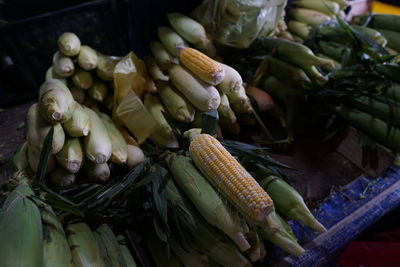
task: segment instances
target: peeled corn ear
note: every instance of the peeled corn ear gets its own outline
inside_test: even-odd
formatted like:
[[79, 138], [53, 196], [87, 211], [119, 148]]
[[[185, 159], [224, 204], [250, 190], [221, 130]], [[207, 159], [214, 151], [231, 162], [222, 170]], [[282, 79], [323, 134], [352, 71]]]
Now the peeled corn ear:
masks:
[[196, 44], [206, 42], [207, 40], [206, 32], [203, 26], [199, 23], [191, 18], [180, 13], [168, 13], [167, 17], [171, 25], [175, 31], [181, 35], [184, 39], [192, 44]]
[[167, 70], [167, 66], [172, 62], [177, 63], [176, 59], [173, 58], [167, 51], [163, 45], [159, 42], [151, 42], [150, 44], [150, 48], [152, 53], [154, 57], [161, 69], [161, 70], [165, 71]]
[[216, 85], [222, 82], [225, 76], [225, 70], [220, 63], [210, 58], [204, 54], [197, 50], [189, 47], [180, 50], [179, 57], [182, 64], [196, 75], [202, 80], [212, 85]]
[[99, 80], [95, 80], [94, 82], [87, 92], [90, 97], [95, 100], [99, 102], [103, 102], [106, 97], [108, 93], [107, 87], [105, 83], [104, 82]]
[[188, 46], [186, 42], [174, 31], [171, 28], [167, 27], [159, 27], [158, 30], [158, 36], [162, 43], [170, 54], [174, 56], [178, 56], [179, 52], [178, 53], [179, 49], [183, 48]]
[[75, 56], [79, 54], [81, 47], [81, 42], [79, 38], [76, 34], [69, 32], [64, 32], [58, 39], [58, 46], [60, 51], [66, 56]]
[[49, 122], [53, 124], [62, 123], [70, 119], [72, 115], [75, 108], [76, 103], [73, 98], [68, 88], [61, 82], [59, 80], [53, 79], [43, 83], [39, 90], [39, 108], [44, 118]]
[[97, 164], [90, 161], [85, 161], [85, 162], [80, 172], [80, 177], [84, 182], [95, 183], [100, 183], [100, 184], [104, 183], [109, 179], [110, 173], [110, 169], [107, 163]]
[[74, 85], [82, 89], [86, 89], [90, 88], [93, 84], [93, 78], [90, 72], [82, 69], [76, 69], [71, 78]]
[[224, 78], [216, 87], [221, 93], [225, 93], [225, 94], [238, 91], [243, 87], [243, 81], [241, 75], [233, 68], [229, 66], [222, 63], [220, 63], [222, 67], [224, 70], [225, 74]]
[[63, 84], [67, 85], [67, 80], [63, 77], [59, 75], [54, 71], [54, 67], [53, 66], [51, 67], [46, 71], [45, 80], [47, 81], [52, 79], [56, 79], [60, 80]]
[[68, 57], [63, 55], [59, 52], [58, 51], [54, 54], [53, 58], [53, 62], [52, 60], [54, 70], [56, 73], [62, 77], [68, 77], [72, 75], [75, 69], [74, 64], [71, 58]]
[[84, 155], [83, 154], [83, 150], [81, 146], [80, 142], [78, 138], [67, 138], [63, 147], [60, 152], [59, 151], [56, 155], [57, 162], [61, 165], [60, 166], [72, 173], [77, 173], [80, 168], [83, 162]]
[[145, 156], [141, 148], [140, 147], [129, 144], [127, 146], [127, 165], [128, 169], [131, 169], [140, 163], [144, 161], [145, 157]]
[[62, 168], [56, 168], [51, 172], [50, 173], [48, 178], [48, 182], [53, 186], [58, 187], [67, 186], [75, 183], [76, 178], [74, 173], [70, 173], [70, 172]]
[[80, 67], [85, 70], [92, 70], [96, 68], [98, 63], [98, 55], [95, 53], [97, 52], [90, 47], [85, 45], [81, 47], [80, 52], [77, 58], [77, 61]]
[[169, 80], [169, 76], [163, 73], [163, 72], [161, 68], [153, 57], [145, 57], [144, 62], [145, 60], [146, 67], [150, 75], [153, 80], [160, 80], [167, 81]]
[[91, 121], [88, 115], [85, 111], [81, 105], [76, 105], [76, 107], [73, 113], [71, 118], [64, 123], [63, 126], [64, 129], [70, 136], [75, 137], [79, 137], [86, 136], [89, 134], [91, 126]]

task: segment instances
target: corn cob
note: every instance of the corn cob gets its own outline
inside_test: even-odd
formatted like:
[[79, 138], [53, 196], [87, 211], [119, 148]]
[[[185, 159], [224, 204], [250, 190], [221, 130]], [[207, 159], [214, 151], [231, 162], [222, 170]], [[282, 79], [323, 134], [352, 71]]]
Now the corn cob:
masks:
[[163, 114], [165, 111], [158, 97], [153, 95], [147, 94], [144, 99], [144, 104], [149, 111], [152, 116], [157, 123], [157, 127], [155, 131], [151, 136], [152, 140], [158, 145], [162, 147], [173, 148], [177, 148], [179, 145], [175, 136], [170, 126], [166, 120]]
[[177, 60], [175, 59], [170, 55], [162, 44], [158, 42], [151, 42], [150, 44], [150, 48], [154, 57], [156, 61], [160, 67], [162, 71], [166, 71], [167, 70], [167, 66], [173, 62], [173, 63], [177, 63]]
[[57, 162], [58, 162], [60, 166], [72, 173], [77, 173], [81, 166], [83, 161], [83, 151], [80, 142], [78, 138], [67, 138], [63, 147], [56, 155]]
[[285, 30], [285, 31], [278, 32], [280, 33], [276, 36], [279, 38], [285, 39], [287, 40], [294, 41], [294, 39], [291, 33], [290, 32]]
[[220, 63], [210, 58], [204, 54], [197, 50], [189, 47], [182, 49], [179, 54], [179, 58], [181, 63], [193, 73], [197, 76], [203, 81], [212, 85], [216, 85], [222, 82], [225, 76], [225, 71]]
[[13, 190], [2, 207], [0, 225], [0, 238], [3, 242], [0, 242], [0, 252], [1, 266], [8, 267], [22, 266], [39, 267], [43, 267], [43, 254], [42, 223], [38, 206], [28, 197], [34, 194], [27, 184], [23, 183]]
[[[29, 144], [29, 141], [28, 143], [27, 152], [28, 160], [30, 168], [35, 172], [33, 173], [37, 173], [39, 165], [41, 150], [40, 148], [34, 146]], [[51, 155], [47, 163], [46, 172], [46, 173], [51, 172], [54, 168], [56, 164], [56, 160], [54, 155]]]
[[[356, 25], [352, 25], [351, 27], [358, 31], [365, 34], [366, 35], [370, 38], [374, 40], [380, 45], [384, 47], [387, 45], [388, 41], [383, 35], [381, 32], [368, 27]], [[400, 43], [400, 34], [398, 35], [399, 37], [399, 45]], [[400, 45], [399, 46], [400, 48]]]
[[228, 98], [224, 93], [220, 94], [221, 102], [218, 108], [219, 120], [222, 123], [235, 123], [237, 119], [234, 112], [233, 111], [230, 106], [230, 104]]
[[77, 58], [78, 65], [83, 69], [86, 70], [93, 70], [97, 67], [98, 63], [98, 55], [95, 53], [97, 52], [90, 47], [85, 45], [83, 46], [82, 46], [79, 54]]
[[189, 47], [185, 40], [174, 31], [171, 28], [167, 27], [159, 27], [158, 30], [158, 36], [161, 41], [161, 42], [170, 54], [176, 57], [179, 55], [179, 50], [185, 47]]
[[304, 39], [306, 39], [309, 35], [312, 27], [305, 23], [296, 21], [294, 20], [290, 20], [288, 23], [288, 27], [290, 32]]
[[115, 67], [119, 61], [120, 59], [121, 58], [111, 56], [107, 56], [100, 54], [98, 54], [98, 61], [96, 69], [96, 73], [99, 78], [105, 81], [112, 81], [113, 79], [113, 74]]
[[153, 80], [158, 80], [167, 81], [169, 80], [169, 76], [163, 73], [162, 69], [161, 68], [158, 64], [156, 60], [152, 57], [145, 57], [144, 62], [145, 60], [146, 67], [150, 75]]
[[53, 186], [58, 187], [67, 186], [75, 183], [76, 179], [76, 178], [75, 174], [68, 171], [63, 168], [56, 167], [55, 169], [51, 171], [48, 177], [48, 182]]
[[52, 126], [54, 129], [51, 152], [55, 154], [61, 150], [64, 145], [65, 139], [65, 135], [61, 125], [58, 124], [53, 126], [43, 119], [39, 112], [38, 104], [33, 104], [29, 109], [26, 117], [27, 123], [27, 141], [30, 146], [36, 147], [39, 151], [42, 149], [44, 141]]
[[231, 203], [238, 208], [241, 213], [254, 222], [261, 222], [274, 208], [272, 200], [268, 195], [258, 184], [254, 179], [226, 149], [222, 145], [218, 140], [211, 136], [206, 134], [201, 134], [193, 137], [190, 144], [189, 150], [192, 158], [199, 169], [202, 170], [211, 183], [221, 190]]
[[192, 44], [196, 44], [203, 43], [207, 42], [206, 32], [203, 26], [199, 23], [191, 18], [179, 13], [168, 13], [167, 17], [173, 29], [187, 41]]
[[275, 104], [271, 96], [266, 92], [256, 87], [252, 86], [248, 86], [246, 89], [246, 93], [252, 97], [255, 101], [257, 105], [259, 111], [264, 112], [268, 111], [273, 109]]
[[236, 115], [243, 114], [247, 114], [251, 113], [253, 109], [251, 105], [250, 101], [247, 95], [246, 94], [245, 88], [242, 86], [240, 90], [227, 93], [227, 95], [230, 105], [235, 113]]
[[219, 83], [216, 87], [221, 93], [225, 93], [226, 94], [239, 91], [243, 86], [243, 81], [241, 75], [233, 68], [227, 65], [220, 63], [223, 69], [225, 74], [224, 78], [221, 83]]
[[74, 64], [71, 58], [67, 57], [63, 55], [58, 51], [54, 54], [52, 62], [54, 71], [60, 76], [63, 77], [68, 77], [72, 75], [75, 69]]
[[84, 142], [84, 149], [86, 156], [89, 160], [99, 164], [106, 163], [111, 156], [112, 152], [112, 147], [110, 139], [107, 130], [101, 120], [96, 113], [92, 110], [88, 108], [84, 107], [84, 110], [90, 118], [91, 128], [88, 136], [85, 136], [83, 140]]
[[80, 104], [83, 104], [85, 100], [85, 92], [84, 90], [79, 88], [75, 86], [70, 86], [69, 89], [71, 94], [76, 102]]
[[398, 32], [387, 30], [383, 30], [379, 29], [378, 31], [386, 38], [387, 42], [387, 46], [391, 48], [396, 50], [400, 50], [400, 33]]
[[39, 90], [39, 108], [41, 113], [45, 119], [49, 122], [53, 124], [62, 123], [70, 119], [75, 108], [76, 103], [73, 98], [68, 88], [62, 83], [58, 80], [50, 80], [43, 83]]
[[333, 1], [323, 1], [303, 0], [296, 0], [294, 3], [296, 6], [321, 12], [328, 15], [338, 14], [340, 10], [340, 5], [337, 3]]
[[46, 71], [45, 80], [47, 81], [52, 79], [56, 79], [60, 80], [63, 84], [67, 85], [67, 80], [63, 77], [59, 75], [54, 71], [54, 67], [53, 66], [51, 67]]
[[119, 165], [126, 164], [128, 156], [127, 145], [127, 144], [125, 140], [118, 129], [116, 127], [110, 117], [103, 113], [99, 112], [98, 114], [108, 132], [112, 147], [112, 152], [110, 160], [114, 163]]
[[93, 78], [90, 72], [79, 68], [78, 70], [77, 68], [71, 77], [73, 84], [79, 88], [84, 89], [89, 89], [93, 84]]
[[195, 112], [195, 109], [191, 103], [180, 93], [174, 88], [172, 84], [162, 81], [157, 81], [156, 84], [160, 98], [166, 108], [172, 117], [178, 121], [183, 122], [189, 123], [193, 121]]
[[90, 97], [96, 101], [101, 102], [103, 102], [106, 97], [108, 93], [108, 91], [105, 83], [99, 80], [95, 80], [91, 87], [89, 89], [87, 93]]
[[208, 261], [208, 257], [195, 251], [187, 251], [180, 246], [173, 238], [170, 238], [169, 241], [170, 247], [171, 245], [172, 250], [177, 257], [183, 264], [184, 266], [197, 267], [207, 267], [209, 266]]
[[93, 162], [89, 161], [85, 161], [85, 162], [81, 168], [79, 178], [85, 182], [101, 184], [106, 183], [110, 176], [110, 169], [107, 163], [97, 164]]
[[125, 267], [126, 265], [120, 247], [116, 238], [110, 227], [105, 224], [103, 224], [95, 230], [94, 234], [97, 234], [99, 238], [97, 241], [101, 244], [100, 247], [103, 246], [102, 253], [106, 266], [119, 267]]
[[44, 267], [53, 267], [58, 266], [73, 267], [72, 257], [70, 249], [62, 226], [52, 208], [46, 204], [41, 212], [42, 221], [44, 226], [43, 229], [44, 233], [43, 248]]
[[169, 160], [168, 164], [174, 178], [189, 198], [200, 213], [208, 223], [217, 227], [233, 240], [240, 250], [244, 251], [250, 248], [250, 244], [246, 241], [243, 228], [242, 228], [239, 216], [225, 204], [221, 198], [215, 190], [207, 181], [192, 163], [190, 159], [186, 157], [177, 155], [172, 155]]
[[80, 51], [81, 47], [81, 42], [79, 38], [76, 34], [69, 32], [65, 32], [59, 37], [57, 42], [58, 44], [59, 50], [66, 56], [70, 56], [70, 57], [78, 55]]
[[104, 262], [101, 257], [100, 251], [94, 237], [92, 232], [88, 226], [88, 225], [82, 222], [72, 223], [68, 224], [66, 231], [68, 237], [68, 241], [72, 254], [74, 266], [79, 267], [104, 267], [106, 266]]
[[332, 19], [331, 17], [323, 13], [313, 10], [302, 8], [293, 8], [289, 13], [292, 18], [297, 21], [301, 22], [314, 26], [318, 26]]
[[186, 70], [182, 67], [178, 65], [173, 65], [168, 68], [171, 81], [180, 92], [198, 109], [202, 111], [207, 111], [213, 109], [217, 109], [220, 103], [220, 97], [218, 92], [215, 87], [206, 84], [198, 79], [194, 77]]
[[73, 113], [71, 118], [64, 123], [63, 126], [64, 129], [70, 136], [75, 137], [79, 137], [86, 136], [89, 134], [91, 126], [91, 122], [90, 118], [81, 105], [76, 105], [76, 107]]
[[127, 267], [137, 267], [137, 266], [127, 246], [126, 246], [124, 237], [120, 235], [121, 236], [117, 236], [117, 237], [122, 255], [124, 259], [126, 266]]

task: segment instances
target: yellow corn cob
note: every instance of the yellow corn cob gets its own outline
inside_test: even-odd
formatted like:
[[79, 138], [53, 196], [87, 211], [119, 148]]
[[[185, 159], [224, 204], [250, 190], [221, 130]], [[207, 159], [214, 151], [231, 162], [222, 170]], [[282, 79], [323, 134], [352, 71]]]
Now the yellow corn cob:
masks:
[[192, 158], [199, 169], [202, 170], [211, 183], [221, 190], [221, 191], [230, 202], [238, 208], [240, 212], [250, 220], [256, 222], [261, 222], [270, 213], [274, 210], [273, 202], [269, 196], [256, 181], [244, 168], [222, 145], [217, 139], [207, 134], [193, 134], [191, 140], [189, 150]]
[[188, 48], [184, 48], [180, 51], [179, 58], [182, 64], [190, 70], [202, 80], [212, 85], [216, 85], [222, 82], [225, 76], [225, 71], [221, 64], [195, 49], [187, 47]]

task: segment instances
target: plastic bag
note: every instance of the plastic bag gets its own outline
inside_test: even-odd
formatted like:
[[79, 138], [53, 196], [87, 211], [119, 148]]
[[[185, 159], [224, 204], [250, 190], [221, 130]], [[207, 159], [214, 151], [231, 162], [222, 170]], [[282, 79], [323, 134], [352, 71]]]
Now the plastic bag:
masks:
[[214, 41], [220, 44], [240, 48], [247, 48], [257, 38], [263, 36], [269, 36], [273, 34], [279, 22], [283, 17], [287, 0], [204, 0], [202, 4], [195, 9], [192, 15], [198, 21], [205, 27], [207, 31], [212, 37]]

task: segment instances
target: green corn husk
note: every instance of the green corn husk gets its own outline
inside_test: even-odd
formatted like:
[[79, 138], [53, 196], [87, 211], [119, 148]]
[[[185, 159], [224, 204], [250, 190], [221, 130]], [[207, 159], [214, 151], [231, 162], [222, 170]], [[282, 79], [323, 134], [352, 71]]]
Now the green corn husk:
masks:
[[229, 93], [233, 93], [239, 91], [240, 91], [243, 86], [243, 81], [241, 75], [233, 68], [229, 66], [222, 63], [221, 64], [221, 65], [224, 70], [225, 74], [224, 78], [221, 83], [219, 83], [216, 87], [220, 93], [225, 93], [225, 94]]
[[53, 66], [49, 68], [46, 72], [45, 79], [46, 81], [54, 79], [60, 80], [63, 84], [67, 85], [67, 80], [63, 77], [59, 75], [54, 71], [54, 67]]
[[179, 13], [168, 13], [167, 17], [173, 29], [187, 41], [192, 44], [197, 44], [206, 42], [207, 40], [206, 32], [204, 28], [201, 24], [189, 17]]
[[106, 162], [110, 159], [112, 152], [112, 145], [109, 137], [108, 132], [102, 121], [96, 113], [92, 110], [88, 108], [84, 107], [84, 110], [90, 119], [91, 127], [89, 134], [83, 138], [84, 144], [84, 149], [86, 156], [89, 160], [98, 164], [102, 164]]
[[221, 100], [221, 102], [218, 108], [219, 120], [222, 123], [235, 123], [237, 119], [235, 114], [233, 110], [231, 109], [230, 104], [228, 98], [226, 94], [220, 94]]
[[382, 34], [385, 39], [386, 37], [387, 42], [387, 46], [398, 51], [399, 49], [400, 51], [400, 33], [398, 32], [388, 30], [384, 30], [380, 29], [378, 31]]
[[91, 73], [90, 72], [79, 68], [78, 70], [77, 68], [71, 77], [73, 84], [79, 88], [80, 88], [85, 90], [90, 88], [93, 84], [93, 78]]
[[104, 107], [110, 111], [114, 110], [113, 109], [114, 103], [114, 94], [110, 93], [109, 92], [103, 102]]
[[181, 194], [172, 180], [169, 180], [166, 184], [165, 191], [168, 203], [174, 211], [179, 205], [179, 209], [183, 209], [185, 215], [184, 218], [174, 218], [180, 220], [181, 225], [185, 228], [187, 235], [185, 233], [185, 239], [187, 238], [191, 240], [193, 244], [193, 248], [201, 253], [205, 254], [221, 265], [226, 266], [239, 267], [246, 266], [249, 262], [240, 252], [234, 244], [229, 241], [229, 239], [206, 222], [196, 211]]
[[388, 97], [397, 102], [400, 102], [400, 84], [392, 83], [392, 86], [385, 91], [384, 92], [383, 94], [387, 97]]
[[333, 63], [334, 61], [334, 65], [333, 69], [332, 67], [325, 67], [322, 69], [324, 69], [331, 72], [337, 70], [341, 69], [342, 66], [341, 63], [331, 58], [329, 58], [329, 57], [322, 54], [318, 54], [319, 57], [328, 59], [332, 60]]
[[227, 97], [231, 107], [235, 114], [239, 116], [241, 114], [249, 114], [252, 112], [253, 108], [252, 108], [250, 100], [246, 94], [245, 87], [244, 89], [243, 85], [239, 91], [231, 92], [226, 94]]
[[297, 35], [292, 32], [293, 40], [294, 41], [300, 43], [302, 43], [306, 40]]
[[44, 141], [52, 126], [54, 129], [51, 152], [54, 154], [60, 151], [64, 145], [65, 139], [65, 135], [63, 129], [59, 123], [53, 126], [48, 123], [48, 122], [44, 120], [39, 111], [39, 105], [36, 103], [31, 106], [28, 111], [26, 116], [27, 126], [27, 141], [30, 146], [36, 147], [39, 151], [42, 149]]
[[110, 117], [103, 113], [99, 112], [98, 114], [103, 123], [107, 130], [109, 135], [112, 147], [112, 152], [110, 160], [114, 163], [118, 165], [122, 165], [127, 163], [128, 153], [127, 148], [127, 144], [125, 140], [118, 129], [116, 127]]
[[62, 226], [53, 210], [50, 205], [45, 205], [41, 213], [42, 221], [44, 226], [43, 229], [44, 233], [43, 248], [44, 267], [53, 267], [58, 266], [73, 267], [72, 255], [67, 241], [65, 233]]
[[302, 39], [306, 39], [309, 35], [312, 27], [305, 23], [296, 21], [294, 20], [290, 20], [288, 23], [288, 28], [290, 32], [302, 38]]
[[[303, 67], [303, 69], [309, 78], [310, 77], [315, 83], [322, 84], [323, 84], [329, 80], [314, 66], [306, 66], [308, 67]], [[334, 63], [333, 65], [328, 67], [328, 68], [332, 68], [334, 67]]]
[[[27, 152], [28, 160], [30, 168], [35, 172], [33, 173], [37, 173], [39, 165], [41, 150], [41, 149], [37, 147], [32, 145], [28, 142]], [[52, 154], [49, 159], [47, 163], [46, 173], [48, 173], [52, 171], [56, 165], [56, 160], [54, 154]]]
[[334, 66], [333, 62], [329, 60], [322, 58], [317, 57], [308, 47], [298, 43], [291, 41], [280, 39], [265, 38], [260, 41], [260, 46], [268, 51], [275, 51], [275, 55], [279, 58], [287, 62], [291, 63], [300, 67], [304, 69], [312, 65], [324, 67], [325, 66]]
[[98, 60], [98, 56], [95, 50], [94, 50], [90, 47], [85, 45], [83, 46], [82, 46], [79, 54], [77, 58], [78, 65], [83, 69], [86, 70], [93, 70], [97, 67], [99, 59]]
[[170, 62], [178, 63], [177, 60], [172, 57], [167, 51], [163, 45], [159, 42], [151, 42], [150, 44], [150, 48], [153, 55], [156, 61], [160, 67], [162, 71], [166, 72], [167, 70], [167, 66], [172, 63]]
[[85, 100], [85, 92], [84, 90], [72, 85], [72, 86], [69, 87], [70, 92], [76, 102], [80, 104], [83, 104]]
[[159, 27], [158, 30], [158, 36], [164, 46], [168, 52], [172, 55], [176, 57], [179, 55], [179, 49], [186, 47], [188, 47], [188, 45], [184, 39], [175, 32], [175, 31], [168, 27]]
[[177, 257], [183, 264], [184, 266], [197, 267], [207, 267], [209, 266], [208, 262], [208, 258], [206, 255], [193, 251], [187, 251], [182, 248], [172, 237], [169, 241], [170, 247], [171, 245], [172, 250]]
[[277, 213], [274, 211], [272, 215], [273, 215], [275, 222], [277, 222], [281, 228], [281, 231], [285, 233], [283, 234], [295, 242], [299, 241], [297, 239], [297, 238], [293, 232], [291, 228], [287, 222]]
[[119, 267], [125, 267], [126, 265], [119, 245], [117, 239], [109, 226], [105, 224], [103, 224], [96, 229], [94, 233], [98, 235], [98, 243], [102, 244], [103, 250], [101, 249], [104, 260], [106, 266]]
[[309, 210], [300, 194], [292, 187], [288, 184], [282, 179], [274, 175], [266, 168], [260, 165], [257, 165], [257, 169], [256, 178], [258, 179], [260, 184], [264, 189], [270, 196], [274, 202], [277, 211], [281, 213], [290, 218], [297, 220], [301, 222], [307, 226], [317, 231], [322, 232], [327, 231], [323, 225], [317, 221]]
[[83, 150], [79, 139], [77, 138], [67, 138], [63, 147], [60, 152], [59, 151], [56, 155], [56, 159], [60, 166], [67, 170], [71, 173], [77, 173], [81, 166], [83, 162], [84, 155], [83, 154]]
[[144, 104], [150, 113], [157, 123], [157, 128], [155, 132], [151, 136], [152, 140], [158, 145], [162, 147], [171, 148], [178, 148], [179, 145], [175, 136], [170, 126], [164, 117], [163, 113], [165, 111], [158, 97], [153, 95], [147, 94], [144, 98]]
[[346, 53], [346, 49], [349, 53], [350, 48], [347, 47], [337, 43], [329, 42], [325, 41], [321, 41], [319, 42], [319, 46], [320, 48], [322, 53], [335, 60], [339, 62], [342, 62], [343, 55]]
[[148, 230], [150, 231], [146, 231], [146, 242], [148, 250], [150, 253], [154, 262], [157, 267], [183, 267], [183, 266], [175, 254], [171, 253], [167, 253], [167, 248], [165, 243], [159, 239], [157, 235], [154, 231], [155, 230]]
[[296, 0], [293, 4], [300, 7], [317, 11], [321, 12], [328, 15], [338, 14], [340, 10], [340, 5], [337, 3], [333, 1], [324, 1], [304, 0]]
[[250, 256], [251, 262], [255, 262], [261, 259], [261, 242], [259, 235], [254, 231], [249, 231], [246, 235], [248, 240], [251, 245], [251, 247], [250, 249], [245, 252]]
[[39, 209], [36, 204], [28, 196], [35, 194], [25, 182], [13, 190], [2, 207], [0, 223], [0, 247], [0, 252], [1, 266], [8, 267], [24, 266], [35, 267], [43, 267], [43, 244], [42, 223]]
[[[398, 15], [388, 14], [373, 14], [371, 20], [367, 26], [371, 26], [376, 29], [381, 29], [393, 31], [398, 32], [400, 32], [400, 19]], [[353, 18], [353, 22], [357, 24], [364, 24], [365, 20], [369, 19], [369, 15], [360, 15], [362, 16], [357, 16]]]
[[172, 117], [178, 121], [183, 122], [189, 123], [193, 121], [195, 112], [196, 111], [193, 105], [170, 83], [162, 81], [156, 81], [156, 86], [160, 97], [162, 102]]
[[67, 239], [72, 253], [73, 261], [75, 267], [105, 267], [106, 265], [102, 259], [101, 254], [93, 234], [88, 225], [82, 222], [76, 223], [71, 223], [67, 225], [66, 232], [68, 237]]
[[56, 74], [57, 74], [62, 77], [67, 77], [71, 76], [74, 72], [75, 68], [74, 64], [71, 58], [68, 57], [63, 55], [58, 51], [54, 54], [52, 61], [53, 67], [53, 68]]
[[335, 110], [342, 118], [348, 122], [353, 126], [361, 131], [365, 133], [383, 145], [395, 151], [400, 151], [400, 130], [392, 127], [388, 133], [388, 124], [383, 121], [376, 118], [366, 113], [344, 107], [339, 107]]
[[99, 80], [95, 80], [94, 82], [87, 92], [87, 93], [90, 97], [96, 101], [101, 102], [103, 102], [107, 96], [108, 92], [107, 87], [105, 83]]
[[292, 81], [310, 81], [310, 80], [306, 74], [302, 69], [298, 67], [285, 62], [274, 57], [268, 56], [266, 56], [265, 60], [268, 65], [267, 72], [268, 74], [273, 76], [282, 81], [286, 81], [289, 79]]
[[240, 217], [234, 210], [226, 205], [223, 200], [208, 181], [206, 179], [196, 168], [191, 161], [190, 158], [178, 155], [172, 155], [169, 160], [168, 164], [174, 178], [200, 213], [208, 223], [215, 226], [227, 235], [240, 249], [242, 251], [249, 249], [250, 245], [246, 240], [244, 230], [241, 224]]
[[107, 163], [97, 164], [93, 162], [89, 161], [85, 161], [79, 173], [79, 176], [83, 181], [91, 183], [96, 183], [101, 184], [107, 182], [110, 176], [110, 169]]
[[64, 129], [70, 136], [75, 137], [79, 137], [86, 136], [89, 134], [91, 127], [91, 122], [90, 118], [84, 109], [81, 105], [76, 105], [76, 107], [73, 113], [71, 118], [62, 125]]
[[52, 171], [51, 171], [48, 178], [48, 182], [53, 186], [55, 187], [59, 187], [71, 185], [75, 183], [76, 179], [76, 178], [75, 174], [68, 171], [63, 168], [57, 167]]
[[59, 37], [57, 42], [58, 44], [59, 49], [65, 56], [69, 56], [70, 57], [78, 55], [80, 51], [81, 47], [81, 42], [78, 36], [75, 34], [71, 32], [65, 32]]
[[100, 54], [98, 54], [98, 62], [96, 70], [96, 73], [99, 78], [105, 81], [112, 81], [113, 79], [113, 74], [115, 67], [121, 58], [112, 56], [107, 56]]
[[53, 79], [43, 83], [39, 90], [39, 108], [42, 115], [47, 121], [53, 124], [62, 123], [70, 119], [75, 108], [76, 104], [68, 88], [61, 82], [59, 80]]
[[314, 26], [318, 26], [332, 19], [331, 17], [323, 13], [313, 10], [302, 8], [292, 8], [289, 13], [289, 16], [293, 18], [294, 20], [308, 24]]
[[161, 68], [158, 64], [155, 58], [147, 56], [144, 59], [146, 66], [147, 69], [150, 75], [153, 80], [158, 80], [167, 81], [169, 80], [169, 76], [165, 74], [164, 73]]
[[[365, 34], [366, 35], [370, 38], [374, 40], [380, 45], [384, 47], [387, 45], [388, 41], [383, 35], [381, 32], [371, 28], [363, 26], [356, 25], [352, 25], [351, 27], [358, 31]], [[399, 36], [399, 44], [400, 42], [400, 34]]]
[[134, 260], [127, 246], [126, 247], [125, 238], [122, 236], [120, 235], [116, 237], [119, 243], [120, 249], [126, 265], [126, 267], [137, 267], [137, 265]]

